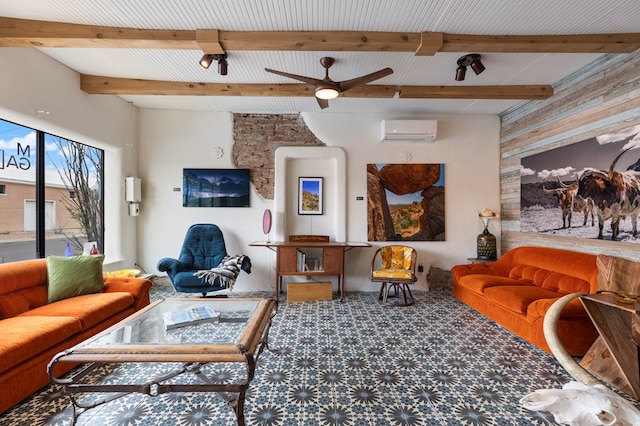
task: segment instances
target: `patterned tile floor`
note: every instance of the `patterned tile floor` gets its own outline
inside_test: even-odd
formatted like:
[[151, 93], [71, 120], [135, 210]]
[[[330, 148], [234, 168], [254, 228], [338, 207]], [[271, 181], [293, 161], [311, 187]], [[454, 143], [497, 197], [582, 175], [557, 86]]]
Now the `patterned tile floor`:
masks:
[[[255, 377], [247, 393], [244, 413], [248, 425], [517, 425], [555, 424], [548, 413], [530, 412], [520, 406], [519, 399], [534, 390], [546, 388], [559, 388], [571, 379], [552, 357], [525, 342], [456, 300], [447, 289], [428, 292], [415, 292], [416, 304], [410, 307], [395, 307], [378, 304], [377, 293], [347, 293], [344, 304], [337, 301], [281, 303], [270, 332], [271, 351], [265, 350], [259, 360]], [[77, 425], [235, 425], [234, 412], [214, 394], [189, 394], [165, 394], [155, 397], [133, 394], [84, 412], [78, 419]], [[67, 398], [60, 395], [58, 386], [48, 386], [27, 400], [0, 416], [0, 425], [69, 425], [72, 412]], [[150, 376], [159, 372], [158, 366], [132, 364], [124, 366], [105, 365], [95, 378], [112, 381], [128, 375]], [[216, 364], [215, 379], [222, 382], [239, 373], [231, 366]], [[174, 293], [155, 290], [152, 298], [175, 297]], [[231, 293], [232, 297], [267, 296], [263, 293]]]

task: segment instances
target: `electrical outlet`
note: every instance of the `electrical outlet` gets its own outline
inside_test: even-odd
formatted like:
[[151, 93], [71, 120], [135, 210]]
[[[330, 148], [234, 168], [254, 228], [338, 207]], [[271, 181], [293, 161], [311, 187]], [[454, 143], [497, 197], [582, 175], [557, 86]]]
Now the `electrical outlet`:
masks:
[[418, 266], [418, 273], [422, 273], [424, 272], [424, 268], [421, 262]]

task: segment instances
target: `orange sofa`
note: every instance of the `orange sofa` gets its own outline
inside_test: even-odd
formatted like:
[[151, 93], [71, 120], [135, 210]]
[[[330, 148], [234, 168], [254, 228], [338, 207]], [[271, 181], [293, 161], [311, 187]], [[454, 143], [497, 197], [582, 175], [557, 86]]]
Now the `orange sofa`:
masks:
[[[550, 353], [543, 331], [543, 318], [552, 303], [564, 295], [572, 293], [595, 293], [598, 288], [598, 269], [595, 255], [553, 248], [524, 246], [512, 249], [493, 263], [456, 265], [451, 270], [453, 278], [453, 294], [460, 300], [492, 320], [536, 346]], [[568, 352], [576, 356], [584, 355], [595, 340], [598, 334], [579, 299], [574, 299], [563, 311], [558, 323], [558, 331], [560, 338]]]
[[[47, 365], [54, 355], [81, 342], [121, 320], [150, 303], [151, 281], [139, 278], [104, 278], [103, 292], [70, 297], [48, 304], [48, 283], [47, 262], [44, 258], [0, 264], [0, 387], [2, 394], [0, 401], [0, 414], [49, 383]], [[67, 363], [60, 363], [55, 370], [56, 374], [62, 374], [74, 366]]]

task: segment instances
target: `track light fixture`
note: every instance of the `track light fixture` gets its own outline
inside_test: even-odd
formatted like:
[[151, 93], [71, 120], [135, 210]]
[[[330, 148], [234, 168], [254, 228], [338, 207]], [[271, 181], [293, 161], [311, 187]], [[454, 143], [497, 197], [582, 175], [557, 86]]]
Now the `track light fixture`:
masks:
[[201, 59], [200, 58], [199, 65], [204, 69], [208, 69], [213, 61], [214, 59], [214, 55], [212, 54], [204, 54]]
[[207, 69], [210, 67], [213, 61], [217, 61], [218, 67], [218, 73], [221, 75], [227, 75], [228, 68], [228, 64], [226, 59], [228, 55], [224, 54], [204, 54], [200, 60], [199, 64], [202, 68]]
[[481, 55], [476, 53], [465, 55], [459, 58], [457, 62], [458, 67], [456, 71], [455, 81], [462, 81], [465, 79], [466, 71], [466, 67], [470, 66], [476, 75], [480, 74], [485, 70], [485, 66], [481, 63]]

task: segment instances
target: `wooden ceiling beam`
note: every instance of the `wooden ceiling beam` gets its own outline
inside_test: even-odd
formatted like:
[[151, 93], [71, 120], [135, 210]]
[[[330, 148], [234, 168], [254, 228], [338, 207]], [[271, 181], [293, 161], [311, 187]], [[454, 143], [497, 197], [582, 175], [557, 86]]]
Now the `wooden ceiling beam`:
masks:
[[368, 32], [340, 31], [286, 31], [246, 32], [220, 31], [220, 41], [226, 51], [241, 50], [278, 51], [351, 51], [374, 52], [415, 52], [420, 43], [420, 33]]
[[491, 86], [399, 86], [400, 98], [408, 99], [435, 98], [461, 99], [547, 99], [553, 95], [553, 88], [549, 85], [495, 85]]
[[[313, 96], [314, 90], [312, 85], [295, 83], [291, 84], [242, 84], [179, 82], [116, 78], [81, 74], [81, 89], [85, 92], [91, 94], [126, 95], [162, 95], [185, 96], [245, 96], [268, 97], [290, 97]], [[367, 85], [352, 89], [339, 95], [343, 97], [364, 98], [392, 98], [398, 92], [401, 98], [438, 98], [445, 99], [449, 98], [482, 99], [544, 99], [550, 97], [553, 93], [551, 86], [540, 85], [524, 86], [405, 86], [383, 85]]]
[[196, 40], [196, 31], [160, 30], [149, 30], [73, 24], [0, 17], [0, 47], [42, 47], [65, 48], [113, 48], [168, 49], [200, 49]]
[[640, 34], [636, 33], [626, 34], [596, 34], [574, 35], [529, 35], [525, 36], [505, 35], [470, 35], [444, 34], [443, 45], [439, 52], [496, 52], [519, 53], [630, 53], [640, 48]]
[[[568, 53], [572, 52], [589, 53], [631, 53], [640, 47], [640, 33], [616, 34], [553, 35], [465, 35], [430, 32], [416, 33], [335, 31], [293, 31], [249, 32], [225, 31], [212, 29], [188, 30], [155, 30], [83, 25], [0, 17], [0, 47], [117, 48], [176, 49], [204, 50], [202, 43], [209, 43], [207, 48], [218, 43], [225, 51], [242, 50], [331, 51], [369, 51], [414, 52], [417, 56], [433, 55], [439, 52], [533, 52]], [[211, 40], [214, 31], [218, 40]], [[200, 43], [197, 34], [201, 34]]]
[[201, 50], [206, 54], [225, 54], [225, 51], [220, 43], [219, 36], [219, 31], [210, 29], [197, 29], [196, 32], [196, 40]]

